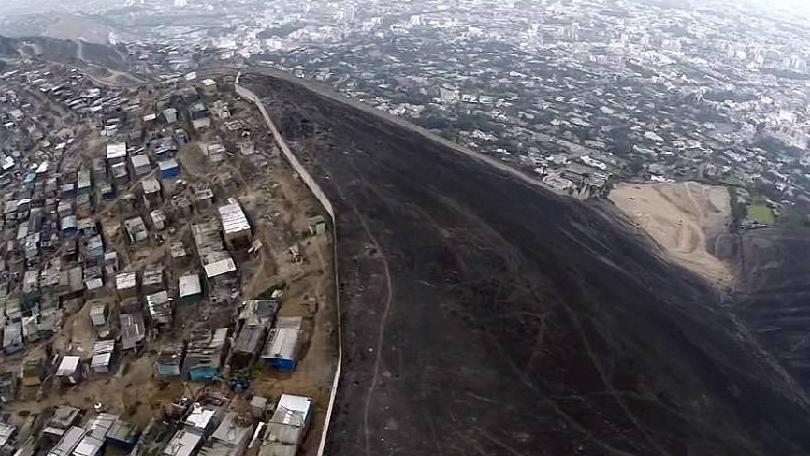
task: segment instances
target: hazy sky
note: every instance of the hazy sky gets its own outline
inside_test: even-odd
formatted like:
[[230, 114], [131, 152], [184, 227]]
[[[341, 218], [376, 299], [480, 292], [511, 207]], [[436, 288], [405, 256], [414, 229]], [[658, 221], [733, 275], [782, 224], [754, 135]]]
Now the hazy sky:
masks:
[[[0, 15], [7, 13], [41, 12], [51, 10], [69, 11], [78, 9], [87, 4], [89, 0], [0, 0]], [[785, 10], [799, 14], [810, 16], [810, 0], [720, 0], [734, 5], [746, 4], [755, 5], [760, 8]], [[684, 0], [697, 6], [705, 2], [717, 5], [718, 0]], [[108, 5], [123, 5], [125, 0], [107, 0]], [[96, 5], [103, 4], [103, 0], [92, 0]], [[171, 4], [172, 0], [164, 0], [166, 4]]]

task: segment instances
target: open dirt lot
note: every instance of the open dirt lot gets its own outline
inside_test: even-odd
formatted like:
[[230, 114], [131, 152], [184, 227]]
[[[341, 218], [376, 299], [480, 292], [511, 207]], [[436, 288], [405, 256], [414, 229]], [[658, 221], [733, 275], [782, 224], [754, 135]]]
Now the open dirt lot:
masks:
[[722, 285], [728, 285], [733, 279], [730, 268], [714, 255], [716, 237], [723, 232], [727, 232], [731, 214], [730, 199], [727, 189], [693, 182], [677, 183], [637, 184], [622, 183], [617, 185], [609, 197], [630, 219], [646, 231], [661, 247], [672, 260], [704, 276], [713, 282]]

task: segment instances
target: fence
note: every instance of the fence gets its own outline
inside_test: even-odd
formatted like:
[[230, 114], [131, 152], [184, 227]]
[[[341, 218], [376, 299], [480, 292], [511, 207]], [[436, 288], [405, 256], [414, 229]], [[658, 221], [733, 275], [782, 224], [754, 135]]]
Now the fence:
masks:
[[322, 189], [289, 148], [267, 112], [263, 103], [253, 92], [239, 84], [241, 73], [236, 76], [235, 86], [236, 94], [254, 103], [261, 113], [267, 125], [285, 158], [329, 215], [333, 234], [333, 264], [337, 315], [338, 349], [338, 360], [333, 381], [328, 405], [324, 421], [324, 427], [317, 454], [319, 456], [324, 456], [327, 434], [333, 411], [341, 371], [342, 355], [342, 341], [340, 317], [340, 302], [337, 245], [337, 233], [335, 213], [332, 203], [326, 196]]

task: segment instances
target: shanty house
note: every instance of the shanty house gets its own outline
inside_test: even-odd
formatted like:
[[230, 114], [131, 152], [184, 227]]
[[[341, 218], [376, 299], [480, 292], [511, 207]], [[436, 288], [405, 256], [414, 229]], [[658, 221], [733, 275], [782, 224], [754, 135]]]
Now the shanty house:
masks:
[[199, 274], [195, 273], [191, 273], [183, 275], [179, 279], [179, 300], [184, 304], [194, 303], [202, 299], [203, 293], [202, 287]]
[[115, 340], [102, 340], [100, 341], [96, 341], [93, 346], [93, 356], [91, 362], [91, 368], [96, 373], [109, 373], [114, 359], [115, 351]]
[[162, 377], [173, 377], [181, 375], [181, 368], [183, 357], [183, 343], [167, 343], [160, 348], [156, 365], [157, 374]]
[[138, 177], [148, 175], [151, 171], [151, 164], [149, 159], [147, 155], [143, 154], [133, 155], [130, 159], [130, 163], [132, 172], [134, 176]]
[[234, 412], [227, 412], [221, 422], [211, 436], [211, 441], [213, 445], [220, 445], [232, 450], [234, 452], [228, 454], [240, 454], [242, 449], [247, 445], [252, 433], [252, 423], [250, 419], [245, 418]]
[[148, 230], [143, 220], [140, 216], [139, 216], [124, 220], [124, 227], [128, 237], [130, 244], [134, 244], [148, 240]]
[[21, 365], [21, 372], [20, 376], [22, 385], [28, 387], [39, 386], [42, 382], [46, 375], [45, 358], [43, 357], [36, 357], [32, 358], [26, 358]]
[[270, 330], [268, 340], [262, 357], [268, 365], [281, 371], [293, 371], [296, 367], [302, 339], [302, 317], [280, 317], [277, 322], [276, 327]]
[[178, 118], [178, 113], [176, 109], [172, 108], [168, 108], [163, 111], [163, 115], [167, 123], [170, 124], [177, 122]]
[[10, 322], [5, 327], [3, 333], [3, 350], [6, 355], [11, 355], [18, 353], [24, 349], [22, 322]]
[[130, 298], [136, 298], [138, 294], [137, 283], [137, 272], [121, 272], [116, 275], [116, 290], [120, 299], [122, 300]]
[[121, 338], [123, 351], [139, 348], [145, 338], [145, 325], [143, 317], [140, 313], [122, 313], [120, 316]]
[[147, 307], [151, 324], [156, 327], [167, 327], [171, 325], [173, 312], [172, 305], [168, 293], [164, 290], [146, 296]]
[[161, 231], [166, 228], [167, 217], [164, 211], [159, 209], [153, 211], [149, 213], [149, 218], [151, 222], [151, 228], [155, 231]]
[[205, 96], [212, 97], [216, 96], [217, 92], [217, 83], [212, 79], [206, 79], [202, 81], [202, 91]]
[[197, 330], [192, 333], [185, 358], [184, 365], [184, 370], [189, 380], [204, 382], [211, 381], [221, 373], [222, 365], [227, 349], [227, 328], [221, 328], [213, 331], [205, 330]]
[[208, 111], [205, 106], [201, 103], [195, 103], [189, 110], [189, 116], [191, 120], [193, 128], [198, 131], [205, 130], [209, 128], [211, 124], [211, 120], [210, 115]]
[[179, 429], [172, 437], [164, 449], [162, 453], [163, 456], [194, 456], [202, 444], [203, 440], [203, 436], [199, 434], [183, 429]]
[[63, 432], [60, 439], [56, 445], [48, 452], [48, 456], [67, 456], [71, 455], [87, 432], [79, 426], [72, 426]]
[[250, 368], [253, 362], [261, 351], [263, 347], [266, 334], [266, 328], [261, 326], [244, 326], [240, 332], [234, 343], [231, 358], [231, 367], [236, 370], [241, 369]]
[[179, 177], [180, 173], [180, 168], [178, 163], [174, 158], [170, 158], [159, 162], [160, 175], [163, 180], [168, 180], [173, 179]]
[[225, 242], [229, 250], [237, 250], [248, 249], [251, 245], [253, 241], [251, 227], [246, 216], [237, 200], [231, 198], [226, 205], [220, 206], [219, 210]]
[[275, 411], [271, 419], [267, 424], [267, 430], [265, 436], [265, 442], [269, 444], [298, 446], [303, 441], [312, 419], [312, 400], [308, 397], [286, 394], [282, 394]]
[[143, 178], [141, 182], [142, 190], [143, 191], [142, 195], [144, 207], [148, 210], [160, 205], [162, 201], [161, 187], [157, 178], [153, 177]]
[[110, 166], [120, 163], [124, 163], [126, 159], [127, 151], [126, 143], [122, 142], [117, 143], [111, 143], [107, 145], [106, 150], [106, 157], [107, 161]]
[[268, 329], [272, 327], [280, 306], [278, 301], [274, 300], [247, 300], [242, 302], [238, 317], [239, 327], [252, 326], [260, 326]]
[[92, 304], [90, 311], [90, 316], [93, 326], [104, 326], [107, 322], [107, 304], [104, 302], [97, 302]]
[[83, 378], [80, 362], [80, 357], [76, 356], [64, 356], [61, 361], [56, 373], [56, 376], [61, 380], [64, 385], [77, 385]]

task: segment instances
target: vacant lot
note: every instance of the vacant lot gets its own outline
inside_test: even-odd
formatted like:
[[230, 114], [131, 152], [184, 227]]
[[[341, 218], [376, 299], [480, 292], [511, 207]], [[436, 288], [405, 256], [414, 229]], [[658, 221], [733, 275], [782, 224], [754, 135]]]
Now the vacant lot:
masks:
[[718, 283], [727, 284], [733, 279], [729, 267], [714, 255], [716, 237], [727, 230], [731, 214], [729, 193], [724, 187], [714, 187], [692, 182], [680, 183], [640, 184], [620, 184], [610, 193], [610, 199], [632, 220], [648, 233], [674, 261]]

